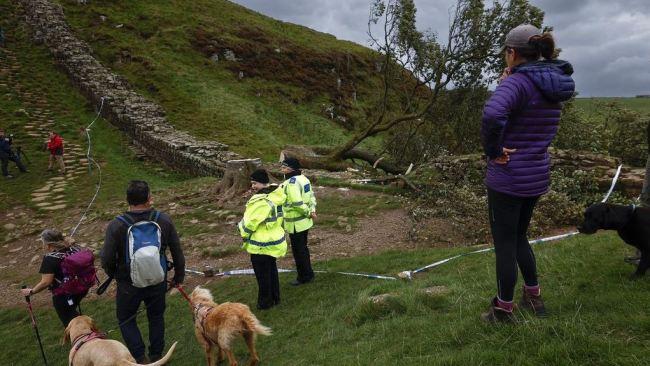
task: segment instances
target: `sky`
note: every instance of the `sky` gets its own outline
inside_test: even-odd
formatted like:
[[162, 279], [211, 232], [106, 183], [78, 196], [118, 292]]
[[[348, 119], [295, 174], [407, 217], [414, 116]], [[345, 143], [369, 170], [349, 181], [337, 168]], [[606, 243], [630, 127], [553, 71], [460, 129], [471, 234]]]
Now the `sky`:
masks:
[[[580, 97], [603, 96], [634, 96], [640, 94], [650, 94], [650, 0], [530, 0], [531, 3], [539, 7], [546, 13], [545, 25], [553, 26], [557, 46], [563, 49], [561, 57], [574, 64], [576, 85]], [[367, 22], [371, 0], [235, 0], [233, 1], [273, 18], [306, 26], [319, 31], [329, 33], [340, 39], [349, 40], [368, 47]], [[449, 10], [456, 0], [415, 0], [418, 11], [418, 27], [422, 30], [430, 29], [445, 38], [449, 20]]]

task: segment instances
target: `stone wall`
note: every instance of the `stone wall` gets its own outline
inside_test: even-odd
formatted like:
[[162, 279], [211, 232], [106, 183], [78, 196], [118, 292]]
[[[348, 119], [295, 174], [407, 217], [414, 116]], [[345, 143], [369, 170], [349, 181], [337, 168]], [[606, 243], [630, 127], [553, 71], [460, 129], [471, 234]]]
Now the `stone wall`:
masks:
[[81, 93], [98, 107], [104, 98], [102, 115], [127, 134], [138, 148], [154, 159], [164, 163], [173, 169], [193, 175], [204, 175], [221, 176], [228, 160], [242, 158], [229, 150], [227, 145], [211, 141], [198, 141], [187, 133], [176, 130], [169, 124], [161, 107], [133, 91], [125, 80], [102, 65], [93, 57], [90, 46], [77, 38], [66, 22], [63, 10], [60, 5], [54, 4], [47, 0], [20, 0], [25, 11], [26, 21], [31, 27], [34, 41], [38, 43], [44, 43]]

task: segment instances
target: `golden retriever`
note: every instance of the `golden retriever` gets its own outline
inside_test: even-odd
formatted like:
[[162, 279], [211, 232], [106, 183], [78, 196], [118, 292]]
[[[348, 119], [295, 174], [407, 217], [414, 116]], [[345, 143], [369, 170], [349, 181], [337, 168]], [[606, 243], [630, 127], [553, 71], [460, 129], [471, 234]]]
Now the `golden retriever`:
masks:
[[208, 366], [214, 366], [215, 362], [212, 351], [216, 347], [218, 354], [216, 362], [221, 363], [225, 352], [230, 366], [236, 366], [237, 362], [231, 348], [231, 342], [237, 336], [242, 336], [246, 342], [250, 355], [249, 366], [254, 366], [258, 364], [259, 358], [255, 348], [255, 338], [257, 334], [266, 335], [271, 335], [271, 329], [260, 324], [260, 322], [245, 304], [228, 302], [221, 304], [214, 303], [210, 290], [197, 286], [191, 294], [195, 323], [195, 333], [197, 340], [204, 348]]
[[[69, 365], [74, 366], [139, 366], [128, 350], [126, 346], [115, 340], [96, 338], [85, 343], [75, 351], [76, 346], [74, 343], [69, 355]], [[71, 342], [80, 339], [85, 335], [98, 331], [93, 319], [85, 315], [81, 315], [74, 318], [68, 325], [65, 330], [63, 342]], [[176, 346], [177, 342], [175, 342], [164, 357], [158, 361], [144, 366], [155, 366], [164, 365], [170, 358]]]

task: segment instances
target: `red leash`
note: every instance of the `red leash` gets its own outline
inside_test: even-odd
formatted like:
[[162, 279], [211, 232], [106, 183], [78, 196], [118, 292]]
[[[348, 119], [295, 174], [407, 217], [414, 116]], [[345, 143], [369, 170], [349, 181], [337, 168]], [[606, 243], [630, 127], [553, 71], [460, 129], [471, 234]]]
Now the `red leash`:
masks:
[[181, 285], [177, 284], [175, 284], [175, 287], [183, 296], [190, 304], [192, 306], [194, 306], [193, 302], [191, 300], [184, 290], [183, 289]]

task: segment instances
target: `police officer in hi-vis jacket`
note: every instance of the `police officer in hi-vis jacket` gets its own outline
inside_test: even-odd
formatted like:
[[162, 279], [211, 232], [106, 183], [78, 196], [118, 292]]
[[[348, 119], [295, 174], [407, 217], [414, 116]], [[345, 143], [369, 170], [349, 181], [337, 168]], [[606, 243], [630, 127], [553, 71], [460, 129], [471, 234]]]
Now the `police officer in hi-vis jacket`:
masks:
[[282, 205], [285, 200], [285, 193], [276, 185], [270, 185], [267, 172], [261, 168], [252, 173], [250, 178], [252, 187], [255, 193], [247, 202], [244, 215], [238, 226], [240, 234], [244, 242], [243, 247], [250, 255], [252, 264], [258, 284], [258, 292], [257, 309], [268, 309], [280, 303], [280, 289], [276, 259], [286, 254], [287, 246], [284, 230], [282, 226]]
[[313, 221], [316, 217], [316, 199], [311, 185], [309, 179], [302, 174], [300, 164], [298, 160], [294, 158], [286, 158], [282, 163], [282, 171], [285, 176], [285, 180], [282, 184], [281, 187], [287, 197], [284, 206], [284, 226], [285, 230], [289, 235], [292, 251], [295, 262], [298, 275], [296, 280], [290, 284], [296, 286], [310, 282], [314, 279], [314, 273], [311, 266], [309, 250], [307, 246], [308, 236], [308, 231], [313, 225]]

